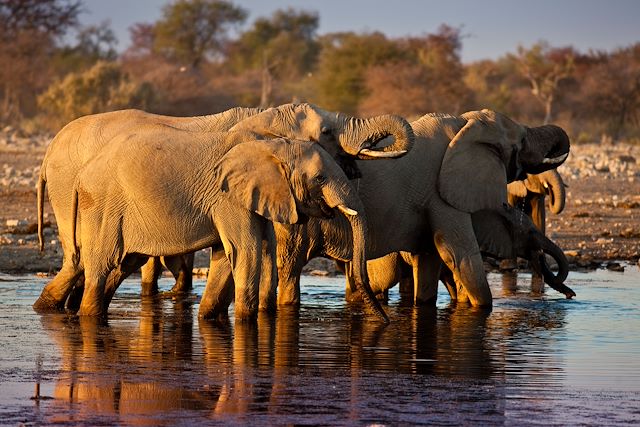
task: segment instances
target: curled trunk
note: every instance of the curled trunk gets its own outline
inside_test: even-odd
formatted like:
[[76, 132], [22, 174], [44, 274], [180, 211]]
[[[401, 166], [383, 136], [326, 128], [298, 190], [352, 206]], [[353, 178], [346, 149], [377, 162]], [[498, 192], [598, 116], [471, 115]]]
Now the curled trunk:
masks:
[[554, 125], [546, 125], [533, 128], [527, 128], [526, 135], [523, 148], [519, 155], [520, 162], [525, 172], [532, 174], [537, 174], [547, 170], [556, 168], [562, 164], [566, 159], [569, 153], [570, 145], [568, 136], [562, 128]]
[[557, 170], [552, 170], [545, 172], [541, 178], [546, 183], [547, 193], [549, 200], [550, 213], [557, 214], [562, 212], [564, 208], [566, 196], [564, 183]]
[[[397, 157], [404, 155], [412, 148], [415, 137], [412, 129], [409, 123], [401, 117], [392, 115], [384, 115], [363, 119], [340, 115], [339, 117], [344, 124], [343, 131], [339, 136], [340, 145], [350, 155], [357, 156], [362, 159]], [[389, 144], [379, 148], [375, 148], [379, 142], [390, 136], [395, 140]]]
[[[531, 260], [533, 268], [543, 276], [544, 280], [550, 287], [563, 294], [568, 298], [576, 296], [574, 291], [564, 284], [569, 272], [569, 264], [562, 250], [550, 240], [542, 235], [539, 242], [541, 249], [535, 252]], [[555, 275], [548, 265], [545, 258], [545, 254], [549, 255], [555, 260], [558, 265], [558, 271]]]

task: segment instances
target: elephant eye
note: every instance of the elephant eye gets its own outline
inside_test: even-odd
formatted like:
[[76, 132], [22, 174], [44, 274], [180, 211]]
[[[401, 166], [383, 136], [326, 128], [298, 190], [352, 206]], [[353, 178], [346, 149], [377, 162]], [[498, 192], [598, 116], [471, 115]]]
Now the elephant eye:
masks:
[[323, 126], [321, 129], [321, 133], [324, 135], [330, 135], [332, 132], [331, 128], [327, 126]]
[[320, 174], [321, 175], [317, 175], [314, 179], [317, 184], [324, 184], [326, 181], [326, 177], [324, 175]]

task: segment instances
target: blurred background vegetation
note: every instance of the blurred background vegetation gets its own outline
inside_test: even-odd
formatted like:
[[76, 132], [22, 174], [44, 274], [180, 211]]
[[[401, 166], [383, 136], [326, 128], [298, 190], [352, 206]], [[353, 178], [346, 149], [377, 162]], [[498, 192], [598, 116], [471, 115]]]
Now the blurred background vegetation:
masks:
[[[270, 106], [290, 102], [312, 102], [330, 110], [363, 116], [394, 112], [412, 120], [428, 112], [460, 113], [481, 108], [496, 109], [532, 126], [551, 121], [565, 127], [575, 142], [640, 140], [640, 42], [612, 51], [579, 52], [571, 46], [554, 47], [543, 41], [531, 46], [518, 46], [515, 51], [498, 59], [462, 64], [460, 54], [465, 37], [461, 29], [444, 24], [435, 32], [418, 37], [390, 38], [379, 32], [355, 32], [316, 34], [320, 17], [315, 11], [294, 9], [278, 10], [270, 16], [260, 17], [247, 29], [241, 30], [249, 12], [227, 0], [175, 0], [167, 3], [158, 22], [132, 25], [128, 47], [118, 54], [116, 37], [107, 22], [97, 26], [81, 27], [77, 16], [83, 11], [82, 0], [0, 0], [0, 127], [11, 126], [25, 133], [56, 131], [67, 122], [82, 115], [124, 108], [141, 108], [152, 112], [174, 115], [200, 115], [216, 113], [235, 106]], [[73, 32], [78, 36], [71, 44], [65, 36]]]

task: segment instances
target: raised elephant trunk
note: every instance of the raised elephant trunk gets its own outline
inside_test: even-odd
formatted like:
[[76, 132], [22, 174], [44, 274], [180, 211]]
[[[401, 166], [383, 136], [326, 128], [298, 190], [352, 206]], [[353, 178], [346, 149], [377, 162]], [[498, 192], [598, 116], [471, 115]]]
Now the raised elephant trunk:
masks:
[[[415, 137], [412, 129], [408, 122], [399, 116], [391, 115], [383, 115], [364, 119], [345, 116], [339, 113], [338, 117], [344, 124], [344, 130], [339, 136], [340, 145], [349, 154], [363, 159], [399, 157], [407, 153], [412, 148]], [[376, 149], [376, 144], [390, 136], [394, 138], [393, 143]]]
[[371, 310], [386, 323], [389, 323], [389, 319], [371, 289], [367, 273], [366, 262], [366, 241], [367, 231], [366, 218], [364, 214], [364, 207], [353, 190], [337, 188], [331, 188], [328, 185], [323, 193], [323, 197], [328, 206], [336, 209], [344, 215], [351, 225], [353, 240], [353, 249], [352, 256], [353, 274], [356, 285], [358, 289], [361, 293], [366, 306]]
[[565, 191], [565, 186], [563, 181], [556, 169], [547, 171], [543, 175], [543, 184], [545, 187], [549, 200], [550, 212], [557, 214], [561, 213], [564, 209], [566, 196]]
[[[575, 292], [563, 283], [567, 278], [569, 270], [569, 264], [567, 259], [562, 250], [548, 238], [542, 235], [538, 237], [538, 241], [540, 248], [533, 256], [531, 260], [533, 269], [542, 275], [546, 283], [552, 288], [559, 292], [564, 294], [568, 299], [576, 296]], [[557, 275], [553, 273], [547, 263], [545, 258], [545, 254], [549, 255], [555, 260], [558, 265], [558, 270]]]
[[569, 137], [563, 129], [554, 125], [544, 125], [538, 127], [526, 129], [526, 135], [522, 150], [519, 155], [520, 162], [525, 172], [532, 174], [537, 174], [547, 170], [556, 168], [562, 164], [568, 156], [570, 147]]

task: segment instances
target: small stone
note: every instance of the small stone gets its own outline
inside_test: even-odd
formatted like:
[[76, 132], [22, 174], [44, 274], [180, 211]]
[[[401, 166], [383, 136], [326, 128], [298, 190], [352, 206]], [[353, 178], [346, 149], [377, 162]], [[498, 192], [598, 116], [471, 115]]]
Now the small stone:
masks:
[[611, 271], [620, 272], [624, 272], [624, 266], [617, 262], [609, 262], [608, 264], [607, 262], [606, 268]]
[[310, 275], [315, 276], [326, 277], [330, 275], [330, 274], [328, 271], [324, 270], [311, 270], [309, 273]]

